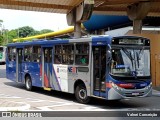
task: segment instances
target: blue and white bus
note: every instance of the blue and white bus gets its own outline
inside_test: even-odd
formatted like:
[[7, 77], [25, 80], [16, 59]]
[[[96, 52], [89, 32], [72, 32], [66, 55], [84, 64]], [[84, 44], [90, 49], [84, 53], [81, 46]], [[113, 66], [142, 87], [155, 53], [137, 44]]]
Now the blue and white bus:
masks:
[[141, 97], [151, 96], [152, 92], [152, 86], [150, 70], [150, 43], [149, 39], [141, 37], [131, 36], [109, 37], [111, 36], [97, 36], [97, 37], [70, 39], [41, 40], [25, 42], [8, 44], [7, 49], [6, 70], [6, 74], [7, 78], [16, 82], [25, 84], [27, 90], [32, 90], [33, 86], [41, 87], [47, 90], [54, 90], [71, 93], [75, 94], [77, 101], [81, 103], [87, 103], [90, 99], [90, 97], [95, 97], [102, 98], [108, 100], [116, 100], [128, 98]]
[[4, 46], [0, 46], [0, 64], [5, 64], [6, 56], [6, 47]]

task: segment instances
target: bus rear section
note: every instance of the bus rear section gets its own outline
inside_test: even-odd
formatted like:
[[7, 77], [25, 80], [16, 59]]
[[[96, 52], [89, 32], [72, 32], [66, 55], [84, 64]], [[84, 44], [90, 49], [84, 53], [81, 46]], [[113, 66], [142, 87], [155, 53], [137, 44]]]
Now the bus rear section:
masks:
[[5, 64], [5, 62], [6, 56], [5, 58], [6, 54], [5, 56], [6, 52], [5, 54], [6, 50], [6, 47], [2, 46], [0, 46], [0, 64]]

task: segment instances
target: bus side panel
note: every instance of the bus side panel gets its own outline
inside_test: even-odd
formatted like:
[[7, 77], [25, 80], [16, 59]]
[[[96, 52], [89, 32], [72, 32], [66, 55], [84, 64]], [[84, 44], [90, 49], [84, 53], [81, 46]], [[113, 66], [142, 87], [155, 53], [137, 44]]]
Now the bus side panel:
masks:
[[13, 81], [16, 81], [16, 62], [14, 61], [8, 61], [7, 59], [6, 66], [6, 78]]
[[[56, 72], [57, 74], [57, 70], [58, 69], [54, 68], [54, 64], [50, 63], [48, 64], [44, 64], [44, 85], [41, 87], [48, 87], [53, 89], [54, 90], [61, 91], [60, 83], [59, 78], [58, 79]], [[41, 71], [40, 69], [41, 73], [40, 74], [42, 78], [42, 68], [43, 68], [41, 64]]]
[[76, 81], [79, 80], [83, 81], [83, 83], [84, 83], [87, 90], [87, 94], [89, 97], [91, 93], [90, 90], [90, 84], [91, 86], [90, 77], [89, 67], [85, 66], [69, 66], [68, 69], [68, 90], [70, 93], [74, 93], [74, 86]]
[[63, 65], [53, 64], [53, 76], [54, 74], [53, 79], [53, 83], [56, 91], [57, 90], [67, 92], [68, 92], [68, 76], [67, 72], [68, 68], [68, 65]]
[[38, 63], [32, 63], [32, 68], [33, 66], [32, 73], [32, 77], [33, 77], [32, 81], [32, 85], [35, 86], [42, 87], [42, 80], [40, 78], [40, 64]]
[[33, 86], [42, 87], [42, 82], [40, 78], [40, 64], [39, 63], [31, 62], [27, 62], [25, 63], [24, 61], [23, 66], [23, 79], [24, 77], [23, 81], [25, 84], [25, 76], [27, 73], [31, 76], [32, 82], [32, 84]]
[[60, 90], [64, 92], [74, 93], [74, 85], [77, 80], [81, 80], [85, 84], [87, 91], [87, 95], [90, 96], [90, 77], [89, 68], [87, 67], [70, 66], [68, 65], [59, 65], [53, 64], [54, 68], [55, 75], [55, 79], [52, 80], [55, 82], [57, 82], [57, 84], [54, 84], [55, 90], [57, 90], [56, 87], [58, 85]]

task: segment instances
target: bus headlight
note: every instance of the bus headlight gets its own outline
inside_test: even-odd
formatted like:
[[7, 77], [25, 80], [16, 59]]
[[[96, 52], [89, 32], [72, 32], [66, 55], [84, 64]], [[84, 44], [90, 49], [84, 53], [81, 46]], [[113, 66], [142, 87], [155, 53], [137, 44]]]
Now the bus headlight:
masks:
[[124, 89], [120, 87], [119, 87], [115, 84], [112, 82], [112, 87], [118, 90], [122, 91]]
[[152, 81], [148, 86], [144, 87], [147, 89], [148, 89], [152, 87]]
[[118, 90], [118, 86], [112, 82], [112, 87], [117, 88]]

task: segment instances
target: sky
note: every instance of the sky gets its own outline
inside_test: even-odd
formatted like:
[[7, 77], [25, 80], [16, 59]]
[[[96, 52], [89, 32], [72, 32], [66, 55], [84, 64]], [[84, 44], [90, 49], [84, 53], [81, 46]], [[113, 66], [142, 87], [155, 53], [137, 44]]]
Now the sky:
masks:
[[33, 27], [35, 30], [50, 29], [55, 31], [58, 30], [64, 29], [68, 27], [66, 18], [66, 14], [62, 14], [50, 13], [40, 12], [26, 11], [16, 10], [0, 9], [0, 20], [3, 20], [3, 26], [4, 28], [9, 30], [14, 29], [16, 29], [20, 27], [27, 26]]

